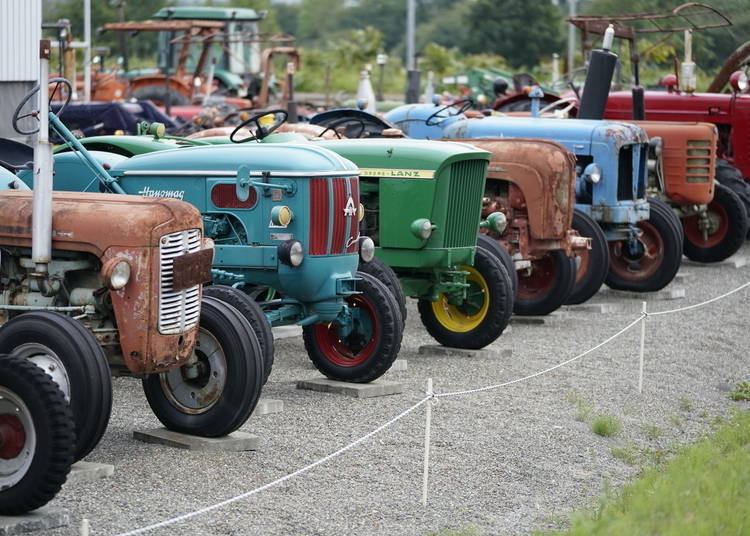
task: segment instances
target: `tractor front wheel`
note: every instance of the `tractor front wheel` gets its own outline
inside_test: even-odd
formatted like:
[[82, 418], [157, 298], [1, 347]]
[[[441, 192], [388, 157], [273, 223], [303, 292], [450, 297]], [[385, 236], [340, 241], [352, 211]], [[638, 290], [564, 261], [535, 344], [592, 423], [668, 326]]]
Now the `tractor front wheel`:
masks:
[[31, 361], [50, 376], [63, 392], [71, 407], [76, 427], [76, 439], [75, 460], [79, 460], [88, 454], [99, 442], [107, 427], [112, 407], [112, 386], [109, 367], [105, 356], [95, 337], [80, 322], [58, 313], [49, 311], [33, 311], [16, 316], [0, 328], [0, 352], [14, 355]]
[[575, 208], [573, 218], [572, 227], [583, 237], [591, 238], [591, 249], [577, 251], [575, 256], [576, 268], [575, 284], [571, 293], [565, 301], [566, 304], [579, 304], [586, 301], [599, 291], [607, 275], [609, 267], [609, 252], [606, 237], [597, 223], [585, 213]]
[[685, 237], [683, 248], [683, 253], [691, 260], [706, 263], [722, 261], [737, 252], [744, 242], [746, 234], [747, 223], [747, 216], [741, 200], [737, 194], [724, 185], [716, 183], [713, 201], [709, 203], [705, 214], [697, 214], [681, 219]]
[[521, 272], [519, 279], [519, 287], [514, 306], [514, 313], [520, 315], [546, 315], [556, 310], [565, 303], [575, 284], [576, 268], [575, 260], [566, 256], [565, 252], [561, 250], [550, 250], [540, 259], [532, 260], [532, 265], [529, 273]]
[[500, 336], [509, 322], [513, 306], [513, 293], [511, 280], [501, 260], [492, 252], [482, 247], [476, 247], [474, 266], [460, 266], [459, 269], [468, 272], [467, 281], [469, 285], [464, 302], [452, 305], [444, 294], [435, 302], [420, 298], [418, 308], [423, 324], [432, 337], [445, 346], [457, 348], [478, 349], [487, 346]]
[[609, 242], [610, 268], [605, 282], [610, 288], [638, 292], [651, 292], [660, 290], [672, 281], [680, 266], [682, 255], [682, 229], [678, 219], [667, 205], [655, 199], [649, 199], [650, 207], [650, 215], [649, 220], [639, 222], [638, 226], [642, 233], [637, 239], [615, 241]]
[[245, 317], [231, 305], [211, 297], [205, 297], [202, 301], [198, 335], [192, 357], [183, 365], [163, 373], [148, 375], [143, 381], [143, 388], [150, 406], [157, 417], [167, 428], [181, 433], [210, 437], [216, 437], [228, 435], [243, 425], [257, 404], [263, 384], [263, 356], [257, 336]]
[[309, 357], [318, 370], [327, 377], [335, 380], [359, 383], [370, 382], [380, 377], [389, 369], [399, 352], [403, 333], [403, 324], [396, 300], [386, 286], [368, 273], [357, 272], [357, 277], [362, 279], [355, 284], [359, 293], [346, 298], [353, 328], [347, 333], [343, 333], [343, 328], [337, 321], [312, 325], [303, 327], [303, 340]]
[[407, 316], [406, 299], [398, 277], [392, 268], [379, 259], [374, 258], [369, 262], [359, 262], [358, 271], [370, 274], [384, 284], [395, 298], [402, 316], [402, 326], [405, 325]]
[[51, 500], [61, 488], [66, 479], [72, 465], [75, 448], [75, 426], [71, 409], [58, 385], [35, 364], [24, 358], [0, 354], [0, 515], [19, 515], [39, 508]]

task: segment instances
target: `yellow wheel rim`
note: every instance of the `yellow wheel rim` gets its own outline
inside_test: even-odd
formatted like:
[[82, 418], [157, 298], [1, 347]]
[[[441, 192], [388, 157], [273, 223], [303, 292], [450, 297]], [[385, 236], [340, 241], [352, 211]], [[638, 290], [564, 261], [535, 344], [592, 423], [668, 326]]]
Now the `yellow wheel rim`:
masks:
[[479, 327], [486, 318], [489, 308], [489, 288], [485, 279], [474, 267], [462, 266], [461, 270], [469, 272], [467, 282], [470, 286], [467, 290], [467, 296], [465, 302], [460, 305], [451, 305], [444, 294], [440, 294], [438, 301], [432, 303], [432, 311], [437, 321], [446, 329], [453, 332], [469, 332]]

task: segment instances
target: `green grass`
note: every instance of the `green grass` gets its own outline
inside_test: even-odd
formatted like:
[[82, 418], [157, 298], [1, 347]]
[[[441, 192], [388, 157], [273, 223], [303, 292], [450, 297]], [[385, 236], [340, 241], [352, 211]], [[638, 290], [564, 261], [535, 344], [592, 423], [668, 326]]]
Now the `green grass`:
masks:
[[736, 384], [733, 389], [728, 395], [730, 399], [737, 401], [750, 401], [750, 382], [744, 381]]
[[609, 415], [598, 415], [591, 424], [591, 430], [596, 434], [605, 437], [610, 437], [616, 435], [621, 429], [621, 423], [616, 417]]
[[737, 535], [750, 533], [750, 412], [742, 411], [723, 423], [709, 438], [694, 445], [680, 448], [676, 456], [667, 463], [646, 469], [640, 478], [614, 495], [610, 492], [594, 513], [578, 513], [573, 516], [570, 531], [558, 534], [623, 536], [637, 534], [657, 534], [661, 536], [726, 534]]
[[679, 408], [683, 411], [688, 411], [692, 410], [693, 404], [691, 400], [689, 398], [685, 397], [680, 397], [678, 401], [679, 405]]
[[566, 395], [566, 399], [575, 407], [575, 420], [579, 422], [587, 422], [590, 418], [592, 414], [592, 407], [586, 400], [581, 398], [575, 391], [569, 391]]
[[631, 443], [625, 445], [620, 447], [615, 447], [610, 450], [612, 456], [631, 466], [638, 464], [641, 458], [641, 452], [636, 446]]
[[661, 430], [658, 426], [650, 424], [646, 424], [642, 426], [642, 429], [646, 438], [651, 441], [654, 441], [660, 438], [662, 434]]

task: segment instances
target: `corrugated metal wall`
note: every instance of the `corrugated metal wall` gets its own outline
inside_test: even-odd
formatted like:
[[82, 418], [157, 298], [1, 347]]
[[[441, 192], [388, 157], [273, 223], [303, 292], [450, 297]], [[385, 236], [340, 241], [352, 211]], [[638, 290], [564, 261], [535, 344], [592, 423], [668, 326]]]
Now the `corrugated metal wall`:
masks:
[[41, 37], [42, 7], [41, 0], [0, 0], [0, 65], [0, 81], [36, 81], [38, 77], [38, 59], [39, 41]]

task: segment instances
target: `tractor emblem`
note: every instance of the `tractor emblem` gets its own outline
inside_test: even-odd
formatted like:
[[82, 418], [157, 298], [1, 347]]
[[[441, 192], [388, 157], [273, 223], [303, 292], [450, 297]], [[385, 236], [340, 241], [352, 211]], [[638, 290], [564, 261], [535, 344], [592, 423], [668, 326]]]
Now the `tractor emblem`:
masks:
[[353, 216], [357, 213], [357, 209], [356, 208], [352, 197], [350, 196], [348, 199], [347, 203], [343, 211], [345, 216], [349, 217]]

